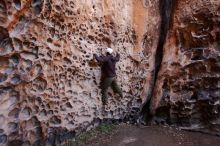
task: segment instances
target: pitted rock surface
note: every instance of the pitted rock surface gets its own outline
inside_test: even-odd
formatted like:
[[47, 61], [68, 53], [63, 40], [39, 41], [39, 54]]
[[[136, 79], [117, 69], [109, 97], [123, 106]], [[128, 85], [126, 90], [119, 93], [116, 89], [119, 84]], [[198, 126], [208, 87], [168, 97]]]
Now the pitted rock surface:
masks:
[[[220, 22], [220, 0], [190, 0], [183, 1], [177, 0], [171, 15], [170, 27], [161, 53], [157, 55], [158, 40], [161, 38], [160, 27], [163, 22], [160, 12], [162, 0], [34, 0], [0, 0], [0, 145], [57, 145], [79, 133], [95, 126], [101, 121], [107, 119], [123, 120], [128, 119], [127, 114], [135, 115], [144, 102], [148, 99], [149, 92], [152, 92], [150, 108], [151, 113], [156, 113], [157, 121], [161, 123], [166, 122], [186, 127], [197, 128], [211, 127], [215, 134], [219, 134], [218, 128], [220, 108], [219, 103], [219, 60], [220, 32], [219, 28]], [[122, 56], [117, 66], [118, 81], [124, 93], [124, 99], [120, 98], [110, 90], [107, 108], [103, 108], [101, 101], [101, 95], [99, 87], [101, 74], [100, 68], [93, 59], [93, 53], [104, 54], [106, 47], [111, 47]], [[156, 68], [159, 72], [156, 78], [152, 74], [158, 64], [154, 62], [160, 57], [162, 61], [160, 68]], [[151, 84], [154, 79], [156, 84]], [[167, 3], [174, 1], [166, 0]]]
[[202, 131], [214, 134], [220, 135], [219, 127], [220, 123], [220, 85], [220, 74], [219, 70], [220, 48], [220, 42], [219, 35], [220, 31], [219, 27], [220, 21], [220, 1], [216, 0], [192, 0], [190, 1], [178, 1], [174, 10], [172, 26], [169, 31], [165, 46], [164, 47], [164, 52], [163, 59], [151, 104], [151, 111], [157, 114], [157, 122], [162, 123], [167, 122], [181, 126], [185, 129], [197, 129], [198, 131]]
[[[17, 145], [21, 144], [26, 145], [49, 145], [58, 144], [66, 139], [66, 137], [70, 137], [84, 129], [90, 128], [96, 125], [94, 121], [100, 121], [103, 119], [123, 119], [126, 114], [141, 105], [143, 97], [141, 95], [145, 84], [147, 85], [148, 78], [147, 74], [151, 72], [153, 65], [149, 61], [153, 59], [154, 50], [151, 46], [156, 46], [157, 40], [152, 38], [157, 36], [159, 18], [155, 17], [158, 13], [158, 1], [147, 2], [145, 3], [129, 0], [119, 0], [115, 1], [107, 0], [99, 0], [95, 1], [87, 0], [84, 1], [78, 0], [0, 0], [0, 7], [0, 71], [0, 141], [1, 145]], [[117, 71], [118, 75], [117, 79], [124, 93], [124, 98], [121, 99], [111, 91], [109, 93], [108, 105], [104, 110], [101, 101], [101, 95], [99, 87], [100, 79], [100, 69], [92, 59], [93, 53], [104, 54], [106, 47], [112, 47], [114, 51], [120, 53], [121, 59], [117, 66]], [[148, 26], [142, 25], [149, 22]]]

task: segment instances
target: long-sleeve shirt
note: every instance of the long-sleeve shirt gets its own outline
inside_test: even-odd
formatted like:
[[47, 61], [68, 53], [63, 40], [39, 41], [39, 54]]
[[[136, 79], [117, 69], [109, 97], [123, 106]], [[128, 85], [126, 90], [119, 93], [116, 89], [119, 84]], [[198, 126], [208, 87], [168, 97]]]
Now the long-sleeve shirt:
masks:
[[102, 63], [102, 72], [105, 78], [106, 77], [115, 77], [116, 75], [116, 67], [115, 67], [117, 62], [120, 60], [120, 56], [118, 53], [115, 58], [113, 55], [100, 56], [100, 57], [96, 54], [94, 55], [96, 60], [101, 63]]

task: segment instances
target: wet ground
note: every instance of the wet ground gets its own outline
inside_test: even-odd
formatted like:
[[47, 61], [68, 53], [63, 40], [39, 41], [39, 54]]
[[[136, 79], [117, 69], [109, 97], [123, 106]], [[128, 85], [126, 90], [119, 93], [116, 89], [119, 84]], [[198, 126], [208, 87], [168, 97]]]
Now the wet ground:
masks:
[[184, 131], [169, 127], [160, 127], [156, 126], [146, 127], [141, 127], [125, 125], [120, 125], [122, 126], [117, 126], [113, 133], [108, 135], [103, 135], [90, 141], [83, 145], [90, 146], [220, 146], [220, 137], [210, 135], [201, 133]]

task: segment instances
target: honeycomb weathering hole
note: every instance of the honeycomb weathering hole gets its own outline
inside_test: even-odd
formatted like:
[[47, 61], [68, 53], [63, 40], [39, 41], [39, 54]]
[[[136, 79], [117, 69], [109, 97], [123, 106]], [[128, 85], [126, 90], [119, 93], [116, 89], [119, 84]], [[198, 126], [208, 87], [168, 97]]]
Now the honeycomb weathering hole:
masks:
[[0, 72], [0, 83], [1, 83], [7, 80], [8, 76], [5, 74], [1, 74]]
[[19, 10], [20, 8], [21, 10], [21, 0], [13, 0], [14, 4], [15, 4], [15, 8]]
[[41, 5], [43, 1], [44, 0], [32, 0], [32, 5], [34, 6]]
[[[136, 121], [137, 114], [139, 109], [149, 93], [155, 65], [154, 61], [159, 38], [160, 26], [161, 19], [159, 2], [169, 1], [171, 0], [163, 0], [149, 1], [143, 8], [143, 3], [138, 1], [134, 3], [133, 0], [119, 0], [115, 1], [105, 0], [82, 1], [78, 0], [0, 0], [0, 94], [1, 98], [0, 111], [2, 127], [0, 127], [0, 142], [10, 144], [22, 141], [28, 145], [35, 145], [37, 140], [41, 141], [50, 139], [50, 129], [54, 129], [55, 139], [59, 139], [70, 130], [80, 131], [89, 127], [93, 127], [93, 119], [122, 119], [129, 114], [129, 119]], [[156, 105], [160, 97], [169, 102], [162, 105], [170, 105], [170, 108], [159, 108], [166, 110], [160, 114], [168, 113], [167, 119], [171, 118], [188, 117], [189, 122], [191, 117], [185, 109], [180, 109], [175, 107], [186, 103], [193, 107], [199, 103], [199, 99], [207, 99], [208, 109], [219, 109], [218, 90], [218, 83], [220, 71], [219, 63], [219, 47], [206, 47], [216, 41], [219, 46], [219, 19], [214, 15], [218, 15], [219, 7], [214, 0], [208, 2], [204, 0], [178, 1], [181, 8], [175, 7], [176, 11], [172, 15], [171, 27], [165, 40], [165, 45], [160, 47], [164, 50], [164, 57], [161, 64], [161, 70], [158, 66], [158, 81], [155, 81], [155, 93], [151, 93]], [[121, 59], [116, 65], [117, 71], [117, 80], [124, 93], [124, 98], [120, 99], [112, 90], [108, 90], [108, 103], [104, 109], [102, 105], [100, 85], [101, 71], [100, 64], [93, 58], [93, 54], [105, 55], [105, 47], [112, 47], [115, 54], [119, 52]], [[191, 99], [194, 103], [179, 101], [193, 97], [193, 93], [198, 93], [196, 99]], [[203, 113], [190, 108], [190, 110], [201, 116]], [[198, 13], [197, 9], [205, 9], [198, 15], [193, 15]], [[202, 49], [198, 46], [205, 42]], [[212, 8], [206, 5], [213, 3]], [[208, 91], [202, 92], [203, 88]], [[162, 52], [158, 58], [163, 56]], [[168, 20], [164, 17], [163, 21]]]
[[[36, 78], [25, 86], [26, 92], [28, 92], [30, 94], [34, 95], [38, 95], [43, 94], [47, 87], [47, 82], [44, 78], [40, 77], [38, 77]], [[36, 77], [34, 76], [32, 75], [32, 77]], [[37, 75], [36, 73], [35, 75]]]

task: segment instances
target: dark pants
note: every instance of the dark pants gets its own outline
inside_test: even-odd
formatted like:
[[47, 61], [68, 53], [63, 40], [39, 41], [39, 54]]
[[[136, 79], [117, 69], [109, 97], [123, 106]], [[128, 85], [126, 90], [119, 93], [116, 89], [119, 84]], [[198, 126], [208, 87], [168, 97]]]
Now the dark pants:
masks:
[[109, 77], [102, 79], [101, 85], [101, 89], [102, 97], [103, 104], [106, 104], [108, 95], [107, 96], [107, 91], [110, 86], [111, 86], [111, 87], [115, 93], [118, 93], [122, 98], [122, 95], [123, 97], [122, 92], [119, 86], [118, 85], [115, 77]]

